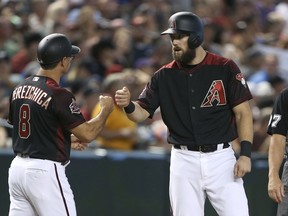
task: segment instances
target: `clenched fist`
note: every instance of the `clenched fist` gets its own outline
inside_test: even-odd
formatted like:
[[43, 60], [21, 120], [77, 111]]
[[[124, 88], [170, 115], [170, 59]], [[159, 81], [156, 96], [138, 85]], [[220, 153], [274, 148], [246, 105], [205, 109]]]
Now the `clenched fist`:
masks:
[[100, 107], [103, 109], [107, 109], [109, 112], [110, 114], [113, 111], [114, 107], [114, 102], [112, 97], [108, 96], [106, 96], [100, 95], [99, 98]]
[[116, 91], [115, 96], [115, 101], [118, 106], [122, 108], [127, 107], [129, 105], [131, 98], [131, 94], [128, 88], [127, 87], [123, 87], [122, 89]]

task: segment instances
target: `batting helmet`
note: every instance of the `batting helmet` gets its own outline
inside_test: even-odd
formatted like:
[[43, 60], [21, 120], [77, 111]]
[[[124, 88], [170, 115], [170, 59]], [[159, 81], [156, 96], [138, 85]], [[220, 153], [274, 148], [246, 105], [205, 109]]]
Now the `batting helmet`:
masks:
[[57, 33], [53, 33], [43, 38], [40, 42], [37, 49], [37, 58], [40, 65], [50, 65], [54, 64], [58, 62], [65, 57], [70, 57], [75, 55], [79, 53], [80, 52], [80, 48], [71, 44], [70, 40], [63, 34]]
[[198, 16], [191, 12], [177, 12], [170, 17], [168, 22], [169, 24], [169, 28], [165, 31], [161, 33], [161, 35], [170, 34], [189, 34], [188, 44], [190, 48], [194, 48], [198, 47], [203, 43], [204, 37], [204, 26], [201, 19]]

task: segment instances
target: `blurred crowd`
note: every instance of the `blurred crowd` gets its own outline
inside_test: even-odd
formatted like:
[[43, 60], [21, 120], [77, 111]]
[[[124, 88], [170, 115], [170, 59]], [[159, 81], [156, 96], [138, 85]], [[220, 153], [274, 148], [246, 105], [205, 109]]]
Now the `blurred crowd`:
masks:
[[[6, 122], [9, 106], [9, 96], [14, 86], [30, 75], [37, 73], [39, 66], [37, 62], [36, 49], [39, 41], [48, 34], [57, 32], [66, 34], [70, 38], [72, 43], [80, 47], [81, 51], [80, 55], [74, 59], [70, 71], [61, 81], [61, 85], [73, 92], [84, 116], [87, 120], [96, 115], [99, 109], [98, 98], [100, 94], [114, 95], [115, 91], [125, 85], [134, 90], [131, 98], [136, 99], [153, 73], [163, 65], [172, 60], [169, 37], [160, 36], [160, 32], [166, 29], [169, 17], [176, 11], [192, 11], [201, 17], [205, 25], [205, 37], [203, 47], [207, 50], [232, 59], [237, 63], [247, 80], [254, 98], [251, 104], [253, 108], [255, 129], [253, 151], [266, 154], [269, 146], [269, 136], [265, 133], [274, 100], [280, 91], [287, 86], [288, 76], [288, 68], [286, 64], [288, 56], [288, 0], [180, 0], [176, 1], [168, 0], [16, 0], [2, 0], [0, 4], [0, 148], [11, 148], [11, 128]], [[166, 139], [166, 128], [161, 119], [160, 110], [156, 114], [153, 119], [140, 124], [135, 124], [128, 120], [123, 111], [116, 107], [109, 118], [105, 127], [98, 139], [90, 145], [90, 149], [101, 148], [123, 150], [130, 150], [158, 148], [169, 149]]]

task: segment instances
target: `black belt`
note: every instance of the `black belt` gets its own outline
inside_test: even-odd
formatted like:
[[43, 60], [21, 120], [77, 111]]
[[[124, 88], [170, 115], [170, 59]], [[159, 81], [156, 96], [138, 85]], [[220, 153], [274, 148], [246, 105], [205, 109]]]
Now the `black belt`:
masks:
[[176, 149], [186, 149], [187, 146], [187, 150], [192, 151], [197, 151], [206, 153], [211, 152], [213, 152], [217, 150], [218, 149], [218, 145], [222, 145], [223, 147], [222, 149], [228, 148], [231, 145], [227, 142], [225, 142], [221, 144], [205, 145], [198, 145], [200, 146], [192, 145], [185, 145], [184, 144], [185, 148], [180, 148], [184, 145], [175, 144], [174, 147]]
[[[22, 158], [29, 158], [40, 159], [44, 160], [46, 159], [40, 158], [39, 158], [25, 154], [21, 153], [17, 153], [16, 155]], [[68, 161], [70, 160], [68, 160], [64, 162], [60, 162], [62, 166], [63, 165], [64, 166], [65, 165], [70, 162]]]

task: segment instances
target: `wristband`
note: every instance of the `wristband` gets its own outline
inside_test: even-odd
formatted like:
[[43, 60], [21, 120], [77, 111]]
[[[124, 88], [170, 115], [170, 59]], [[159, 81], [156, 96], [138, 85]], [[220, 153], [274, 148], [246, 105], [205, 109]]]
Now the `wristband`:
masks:
[[125, 112], [128, 114], [132, 113], [132, 111], [133, 113], [135, 109], [135, 105], [131, 100], [129, 104], [129, 105], [125, 107], [124, 108]]
[[248, 141], [241, 141], [240, 144], [241, 145], [240, 156], [246, 156], [250, 158], [251, 158], [251, 151], [252, 143]]

